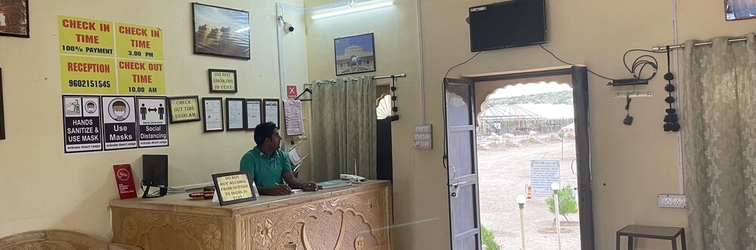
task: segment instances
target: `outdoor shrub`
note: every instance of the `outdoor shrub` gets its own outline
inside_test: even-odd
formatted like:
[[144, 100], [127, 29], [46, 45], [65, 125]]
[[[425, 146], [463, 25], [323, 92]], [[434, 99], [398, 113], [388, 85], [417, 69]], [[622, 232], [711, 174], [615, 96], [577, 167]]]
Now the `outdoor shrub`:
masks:
[[495, 237], [492, 231], [488, 230], [485, 226], [481, 225], [481, 236], [483, 245], [486, 250], [501, 250], [501, 246], [495, 241]]
[[[578, 208], [577, 201], [574, 195], [572, 185], [568, 185], [563, 187], [558, 191], [559, 199], [559, 213], [568, 221], [569, 221], [566, 216], [568, 214], [573, 214], [578, 212]], [[551, 213], [554, 213], [554, 200], [552, 196], [546, 199], [547, 205]]]

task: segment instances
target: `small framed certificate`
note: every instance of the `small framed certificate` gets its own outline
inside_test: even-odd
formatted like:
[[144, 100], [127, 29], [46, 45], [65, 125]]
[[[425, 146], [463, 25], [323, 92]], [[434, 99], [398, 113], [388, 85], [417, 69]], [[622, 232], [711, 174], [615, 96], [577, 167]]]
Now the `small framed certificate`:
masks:
[[209, 92], [214, 93], [237, 93], [237, 81], [236, 70], [220, 69], [208, 69], [209, 85]]
[[279, 126], [280, 126], [279, 121], [279, 115], [280, 111], [279, 100], [277, 99], [265, 99], [263, 100], [264, 108], [264, 112], [263, 116], [265, 122], [272, 122]]
[[206, 132], [223, 131], [224, 129], [223, 125], [222, 102], [222, 98], [210, 97], [203, 97], [202, 100], [203, 104], [204, 124], [204, 131]]
[[199, 101], [198, 96], [181, 96], [179, 97], [168, 97], [169, 101], [168, 105], [170, 114], [169, 118], [170, 123], [175, 123], [197, 121], [201, 120], [199, 109]]
[[246, 130], [245, 122], [246, 124], [245, 105], [245, 99], [241, 98], [226, 98], [226, 131], [242, 130]]
[[221, 206], [256, 200], [257, 198], [253, 191], [251, 181], [247, 172], [235, 171], [237, 172], [232, 172], [213, 174], [212, 177], [219, 202]]
[[246, 130], [251, 131], [249, 130], [254, 130], [256, 126], [263, 122], [263, 118], [262, 116], [263, 112], [262, 103], [262, 99], [246, 99]]

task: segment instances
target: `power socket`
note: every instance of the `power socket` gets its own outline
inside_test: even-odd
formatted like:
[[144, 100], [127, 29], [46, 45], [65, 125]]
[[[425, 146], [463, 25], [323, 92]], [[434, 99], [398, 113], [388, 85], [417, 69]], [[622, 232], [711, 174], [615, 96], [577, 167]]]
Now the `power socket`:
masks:
[[685, 195], [681, 194], [662, 194], [658, 195], [658, 203], [659, 207], [668, 208], [686, 208], [687, 206], [687, 200]]

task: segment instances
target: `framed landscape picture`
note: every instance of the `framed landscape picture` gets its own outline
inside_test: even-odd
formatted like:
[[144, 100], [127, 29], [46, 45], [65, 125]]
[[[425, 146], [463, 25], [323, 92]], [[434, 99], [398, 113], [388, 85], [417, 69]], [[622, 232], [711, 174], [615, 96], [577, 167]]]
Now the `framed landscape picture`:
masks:
[[7, 36], [11, 36], [29, 38], [29, 15], [28, 0], [15, 0], [13, 1], [0, 1], [0, 20], [5, 20], [0, 23], [5, 25], [0, 25], [0, 35]]
[[248, 11], [238, 10], [228, 8], [213, 6], [197, 3], [193, 3], [194, 53], [245, 59], [250, 60], [250, 17]]
[[351, 74], [376, 71], [374, 44], [374, 36], [372, 32], [360, 35], [336, 38], [334, 40], [335, 66], [337, 76]]

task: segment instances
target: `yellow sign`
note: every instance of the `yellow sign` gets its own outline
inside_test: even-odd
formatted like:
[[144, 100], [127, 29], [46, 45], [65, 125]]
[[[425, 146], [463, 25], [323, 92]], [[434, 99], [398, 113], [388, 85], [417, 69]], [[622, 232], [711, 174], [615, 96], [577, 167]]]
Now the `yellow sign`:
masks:
[[60, 54], [95, 56], [110, 57], [114, 57], [114, 38], [112, 30], [112, 23], [96, 20], [58, 16]]
[[141, 61], [129, 60], [118, 60], [118, 92], [121, 94], [136, 94], [140, 95], [149, 94], [165, 94], [163, 64], [162, 62]]
[[73, 17], [59, 16], [58, 19], [61, 66], [62, 86], [62, 93], [111, 94], [150, 95], [165, 95], [162, 30], [158, 28]]
[[120, 58], [155, 60], [163, 61], [163, 48], [162, 31], [158, 28], [119, 23], [116, 23], [116, 39], [118, 51], [117, 56]]
[[171, 123], [191, 121], [200, 121], [198, 98], [197, 96], [190, 96], [188, 97], [171, 97], [169, 102], [170, 112], [170, 121]]
[[61, 65], [62, 89], [64, 93], [108, 94], [116, 94], [116, 71], [114, 58], [104, 58], [60, 55]]

